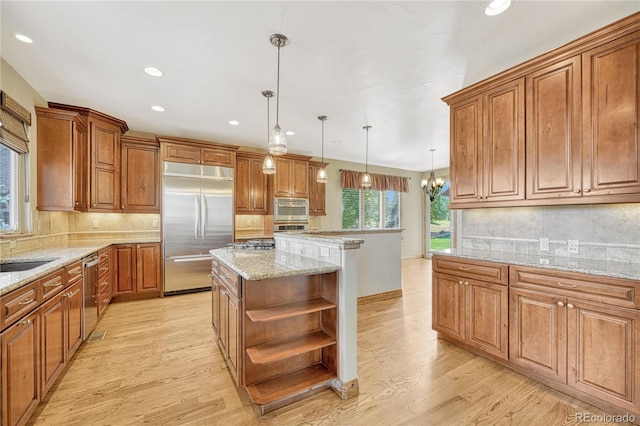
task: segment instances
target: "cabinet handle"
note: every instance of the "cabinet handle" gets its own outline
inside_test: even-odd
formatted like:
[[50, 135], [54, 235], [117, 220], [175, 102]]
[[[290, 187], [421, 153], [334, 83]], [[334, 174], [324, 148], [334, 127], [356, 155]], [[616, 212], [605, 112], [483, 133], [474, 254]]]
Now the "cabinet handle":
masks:
[[573, 309], [574, 307], [574, 305], [570, 303], [569, 302], [566, 306], [568, 307], [566, 308]]
[[581, 190], [579, 189], [574, 189], [574, 193], [581, 193]]
[[77, 292], [78, 294], [79, 289], [77, 290], [73, 291], [75, 292], [70, 292], [66, 293], [66, 296], [69, 298], [73, 297]]
[[458, 281], [458, 284], [461, 285], [463, 284], [463, 281]]
[[562, 307], [564, 307], [565, 306], [563, 302], [559, 301], [557, 302], [557, 306]]
[[589, 188], [584, 188], [584, 192], [587, 193], [591, 191], [591, 189]]
[[556, 283], [556, 284], [561, 287], [570, 288], [577, 288], [577, 285], [570, 284], [566, 284], [559, 282]]
[[470, 285], [469, 284], [469, 283], [465, 281], [464, 284], [466, 286]]
[[32, 299], [26, 299], [18, 302], [18, 305], [27, 305], [35, 301], [35, 298], [30, 298]]
[[23, 321], [19, 324], [24, 325], [30, 325], [32, 324], [32, 320], [30, 318], [29, 320]]
[[463, 267], [461, 266], [457, 269], [465, 271], [470, 271], [470, 268], [468, 267]]
[[43, 287], [58, 287], [62, 285], [62, 283], [60, 282], [54, 282], [52, 283], [51, 282], [43, 284]]

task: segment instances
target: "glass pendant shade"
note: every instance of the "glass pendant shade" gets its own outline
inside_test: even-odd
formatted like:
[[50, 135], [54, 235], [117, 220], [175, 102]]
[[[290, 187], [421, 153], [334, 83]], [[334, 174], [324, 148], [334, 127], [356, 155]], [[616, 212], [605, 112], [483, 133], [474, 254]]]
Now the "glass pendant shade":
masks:
[[282, 130], [278, 124], [276, 124], [273, 129], [270, 136], [269, 141], [268, 150], [270, 154], [275, 155], [283, 155], [287, 153], [287, 144], [284, 132]]
[[262, 170], [264, 174], [275, 174], [276, 172], [275, 162], [271, 154], [267, 154], [264, 160]]
[[317, 174], [316, 181], [318, 183], [326, 183], [328, 179], [327, 176], [327, 172], [325, 167], [323, 167], [319, 169]]
[[365, 172], [362, 176], [360, 182], [361, 187], [366, 188], [372, 187], [371, 186], [371, 177], [369, 173], [367, 172]]

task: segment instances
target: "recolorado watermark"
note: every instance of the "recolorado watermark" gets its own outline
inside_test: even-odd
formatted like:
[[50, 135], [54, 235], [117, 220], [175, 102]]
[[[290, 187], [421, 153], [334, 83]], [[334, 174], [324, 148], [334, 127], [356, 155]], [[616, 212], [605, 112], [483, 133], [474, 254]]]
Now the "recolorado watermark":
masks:
[[590, 413], [575, 413], [575, 421], [578, 421], [586, 423], [635, 423], [636, 417], [632, 414], [627, 413], [618, 415], [608, 414], [598, 414], [598, 415]]

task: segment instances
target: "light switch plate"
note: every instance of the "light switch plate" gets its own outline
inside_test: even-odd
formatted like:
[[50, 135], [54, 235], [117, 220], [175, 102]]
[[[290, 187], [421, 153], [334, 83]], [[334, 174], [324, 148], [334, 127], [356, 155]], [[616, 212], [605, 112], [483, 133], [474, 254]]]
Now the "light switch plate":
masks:
[[540, 238], [539, 241], [540, 245], [539, 249], [541, 250], [539, 251], [549, 251], [549, 238]]
[[92, 224], [93, 229], [98, 229], [99, 227], [99, 222], [98, 220], [94, 220], [93, 219]]

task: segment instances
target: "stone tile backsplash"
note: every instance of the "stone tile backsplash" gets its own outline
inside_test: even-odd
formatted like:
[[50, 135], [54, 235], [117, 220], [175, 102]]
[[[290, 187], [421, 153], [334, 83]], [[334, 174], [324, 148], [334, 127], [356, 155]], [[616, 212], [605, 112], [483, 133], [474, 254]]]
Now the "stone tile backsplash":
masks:
[[[527, 253], [602, 260], [640, 263], [640, 204], [624, 204], [517, 208], [475, 209], [461, 211], [462, 218], [461, 235], [462, 248], [469, 248], [521, 253]], [[579, 240], [579, 254], [568, 253], [568, 240]], [[540, 238], [549, 238], [549, 251], [540, 251]]]

